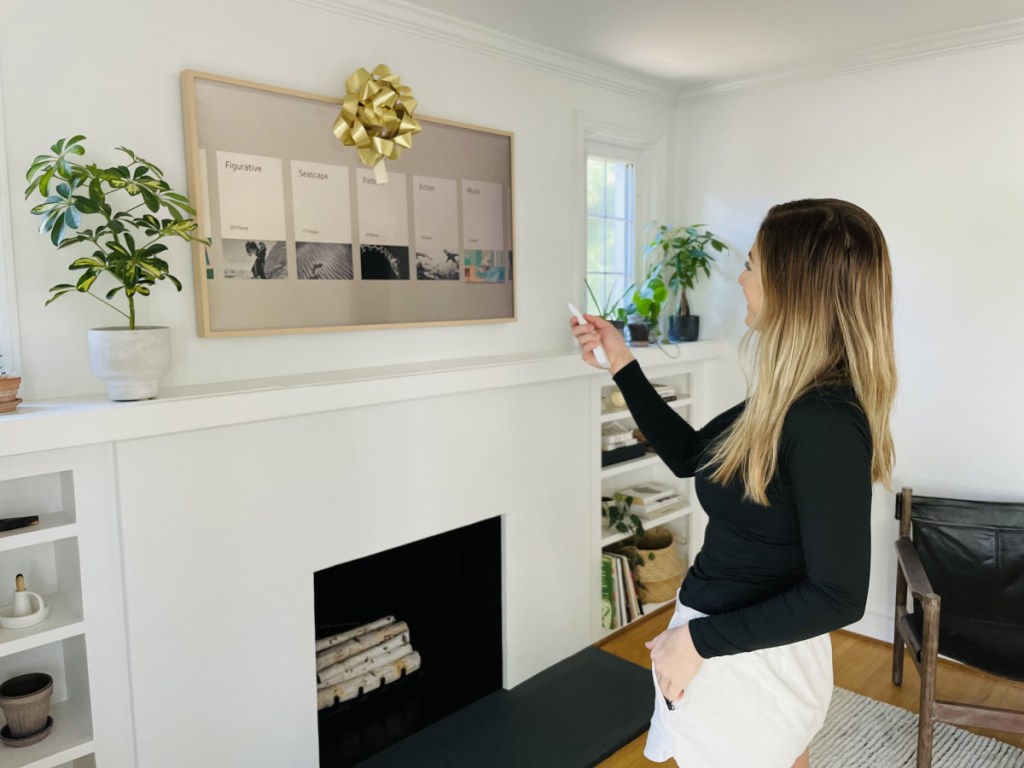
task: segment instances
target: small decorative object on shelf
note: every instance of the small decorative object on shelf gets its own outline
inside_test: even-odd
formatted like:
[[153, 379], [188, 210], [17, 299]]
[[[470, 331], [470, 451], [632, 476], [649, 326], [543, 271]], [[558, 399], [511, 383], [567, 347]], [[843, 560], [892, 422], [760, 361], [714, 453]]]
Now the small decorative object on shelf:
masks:
[[40, 524], [38, 515], [30, 515], [24, 516], [8, 518], [0, 518], [0, 532], [7, 531]]
[[627, 408], [625, 399], [618, 387], [611, 387], [605, 393], [602, 399], [602, 412], [606, 413], [624, 410]]
[[41, 623], [49, 617], [49, 607], [41, 595], [27, 590], [23, 574], [17, 574], [12, 604], [0, 608], [0, 627], [7, 629], [21, 629]]
[[35, 672], [16, 676], [0, 684], [0, 705], [8, 723], [0, 731], [0, 739], [9, 747], [25, 747], [36, 743], [48, 736], [53, 726], [53, 720], [49, 715], [50, 700], [53, 692], [53, 679], [49, 674]]
[[[172, 236], [188, 241], [210, 242], [196, 236], [195, 212], [186, 197], [171, 190], [159, 168], [124, 146], [117, 148], [128, 157], [126, 161], [106, 168], [74, 162], [85, 153], [82, 134], [55, 142], [48, 153], [36, 156], [25, 175], [30, 181], [25, 198], [37, 193], [44, 199], [32, 208], [32, 214], [42, 217], [40, 229], [58, 250], [87, 241], [93, 252], [74, 259], [68, 269], [80, 274], [75, 284], [64, 283], [51, 286], [47, 305], [69, 292], [85, 293], [125, 317], [127, 327], [93, 329], [88, 333], [93, 372], [107, 383], [111, 400], [138, 400], [156, 397], [160, 379], [170, 365], [169, 328], [136, 326], [135, 298], [149, 295], [156, 282], [167, 280], [180, 292], [183, 287], [161, 255], [168, 247], [159, 241]], [[91, 291], [95, 283], [104, 274], [116, 284], [102, 298]], [[110, 302], [121, 292], [127, 301], [127, 312]], [[85, 216], [94, 217], [95, 229], [79, 229]]]
[[317, 693], [319, 710], [356, 698], [365, 693], [391, 683], [420, 668], [422, 661], [419, 653], [411, 647], [408, 623], [396, 620], [394, 616], [388, 616], [349, 631], [320, 639], [316, 643]]
[[412, 136], [423, 130], [413, 114], [418, 104], [410, 87], [401, 85], [401, 81], [386, 65], [380, 64], [371, 73], [362, 67], [346, 79], [346, 92], [341, 109], [332, 129], [345, 146], [356, 146], [363, 163], [373, 168], [376, 182], [382, 184], [388, 181], [384, 159], [398, 160], [404, 149], [412, 148]]

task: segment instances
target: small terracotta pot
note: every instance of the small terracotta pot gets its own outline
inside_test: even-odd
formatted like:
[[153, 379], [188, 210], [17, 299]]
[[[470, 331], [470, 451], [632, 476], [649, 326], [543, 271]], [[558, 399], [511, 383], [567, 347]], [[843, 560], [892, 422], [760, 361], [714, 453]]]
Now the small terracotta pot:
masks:
[[7, 721], [7, 726], [12, 736], [19, 739], [38, 733], [47, 725], [50, 701], [53, 691], [53, 678], [45, 673], [29, 673], [14, 677], [0, 684], [0, 704]]

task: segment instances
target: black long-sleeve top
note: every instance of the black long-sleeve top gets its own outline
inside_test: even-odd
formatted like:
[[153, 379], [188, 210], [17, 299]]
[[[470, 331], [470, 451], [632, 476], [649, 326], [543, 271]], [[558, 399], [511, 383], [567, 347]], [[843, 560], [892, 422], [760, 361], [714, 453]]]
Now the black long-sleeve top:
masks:
[[776, 470], [767, 487], [768, 507], [744, 499], [741, 477], [724, 486], [709, 481], [710, 471], [701, 468], [707, 447], [743, 412], [744, 402], [717, 416], [698, 432], [659, 396], [634, 360], [614, 376], [640, 431], [669, 468], [679, 477], [694, 477], [697, 497], [709, 517], [704, 544], [682, 582], [679, 602], [710, 616], [690, 621], [690, 633], [698, 654], [705, 658], [744, 652], [796, 642], [842, 627], [859, 619], [864, 613], [870, 569], [871, 439], [867, 421], [851, 386], [828, 386], [810, 390], [793, 403], [784, 419]]

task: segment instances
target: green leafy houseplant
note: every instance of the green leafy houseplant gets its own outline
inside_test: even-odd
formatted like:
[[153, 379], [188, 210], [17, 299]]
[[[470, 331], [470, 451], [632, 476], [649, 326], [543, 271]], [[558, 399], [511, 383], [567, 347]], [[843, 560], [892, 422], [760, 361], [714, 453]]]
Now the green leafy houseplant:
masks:
[[588, 281], [584, 280], [589, 295], [598, 311], [598, 315], [602, 318], [617, 325], [620, 329], [624, 326], [628, 319], [628, 313], [626, 308], [621, 304], [634, 289], [634, 283], [629, 285], [620, 297], [613, 299], [610, 293], [603, 304], [595, 295]]
[[644, 535], [644, 529], [641, 518], [630, 510], [632, 505], [629, 500], [619, 497], [603, 497], [602, 502], [602, 507], [608, 519], [608, 527], [612, 530], [632, 536], [640, 537]]
[[671, 297], [677, 297], [675, 314], [685, 316], [690, 314], [687, 291], [693, 289], [700, 273], [710, 277], [710, 262], [715, 260], [710, 250], [720, 253], [729, 250], [722, 241], [702, 224], [674, 227], [653, 223], [649, 226], [654, 229], [654, 236], [645, 249], [645, 259], [648, 264], [647, 276], [649, 281], [654, 278], [660, 278]]
[[640, 287], [635, 290], [624, 312], [628, 319], [629, 338], [632, 345], [646, 346], [650, 341], [656, 341], [659, 334], [659, 320], [663, 306], [668, 297], [668, 291], [663, 281], [656, 275], [651, 275]]
[[[171, 189], [159, 168], [126, 147], [116, 148], [127, 156], [126, 163], [107, 167], [75, 162], [75, 158], [84, 156], [83, 135], [57, 140], [50, 148], [50, 154], [41, 154], [33, 160], [26, 174], [30, 183], [24, 194], [27, 200], [36, 192], [44, 200], [32, 208], [32, 213], [41, 217], [40, 232], [47, 235], [58, 250], [83, 242], [92, 243], [92, 254], [75, 258], [68, 268], [81, 273], [75, 284], [62, 283], [51, 287], [47, 304], [72, 291], [88, 294], [126, 317], [129, 330], [136, 327], [136, 297], [150, 295], [151, 285], [167, 279], [179, 292], [183, 287], [161, 255], [168, 247], [159, 241], [169, 237], [209, 242], [196, 236], [195, 212], [187, 198]], [[116, 283], [102, 298], [92, 293], [95, 281], [105, 273]], [[122, 292], [127, 302], [127, 312], [110, 302]], [[80, 229], [88, 216], [95, 227]]]

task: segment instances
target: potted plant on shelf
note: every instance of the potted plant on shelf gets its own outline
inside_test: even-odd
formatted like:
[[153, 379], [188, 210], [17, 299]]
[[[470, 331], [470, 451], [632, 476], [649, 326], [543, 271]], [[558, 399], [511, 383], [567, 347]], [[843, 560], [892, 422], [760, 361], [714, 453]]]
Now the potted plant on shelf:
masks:
[[625, 534], [631, 537], [642, 537], [645, 532], [641, 518], [630, 510], [632, 503], [629, 499], [616, 496], [612, 497], [602, 496], [602, 515], [608, 519], [607, 528], [612, 531]]
[[[170, 365], [170, 328], [136, 325], [136, 298], [150, 295], [152, 285], [167, 280], [179, 291], [183, 288], [161, 255], [168, 247], [159, 241], [171, 237], [208, 242], [196, 236], [195, 212], [187, 198], [171, 189], [159, 168], [124, 146], [116, 148], [127, 156], [126, 163], [103, 167], [74, 161], [85, 154], [82, 134], [58, 141], [50, 147], [50, 154], [37, 155], [27, 171], [26, 199], [36, 194], [44, 199], [31, 210], [42, 219], [39, 229], [58, 250], [81, 243], [91, 243], [92, 253], [75, 257], [68, 268], [80, 274], [75, 284], [63, 283], [51, 287], [47, 305], [71, 291], [87, 294], [125, 317], [127, 326], [90, 329], [89, 340], [92, 371], [106, 382], [111, 400], [138, 400], [156, 397], [160, 379]], [[102, 275], [115, 284], [100, 297], [92, 289]], [[125, 310], [111, 302], [116, 298], [126, 301]], [[82, 229], [86, 217], [96, 226]]]
[[597, 309], [597, 315], [613, 324], [620, 332], [624, 330], [628, 319], [628, 313], [621, 303], [634, 290], [634, 284], [630, 284], [619, 298], [613, 300], [611, 293], [602, 304], [595, 295], [588, 281], [584, 280], [589, 295]]
[[695, 341], [699, 336], [699, 316], [691, 314], [687, 292], [693, 289], [702, 272], [706, 277], [710, 277], [710, 262], [715, 260], [710, 250], [720, 253], [729, 251], [723, 241], [702, 224], [674, 227], [652, 223], [650, 227], [655, 228], [653, 237], [645, 249], [645, 259], [648, 264], [648, 279], [659, 277], [667, 287], [669, 294], [677, 299], [673, 314], [669, 316], [668, 333], [670, 341]]
[[652, 341], [657, 341], [659, 336], [659, 321], [662, 308], [669, 297], [668, 289], [659, 275], [655, 273], [649, 275], [646, 281], [634, 293], [627, 308], [629, 337], [630, 344], [634, 346], [646, 346]]
[[3, 362], [3, 356], [0, 354], [0, 413], [13, 412], [22, 400], [17, 397], [21, 381], [21, 376], [10, 376]]

